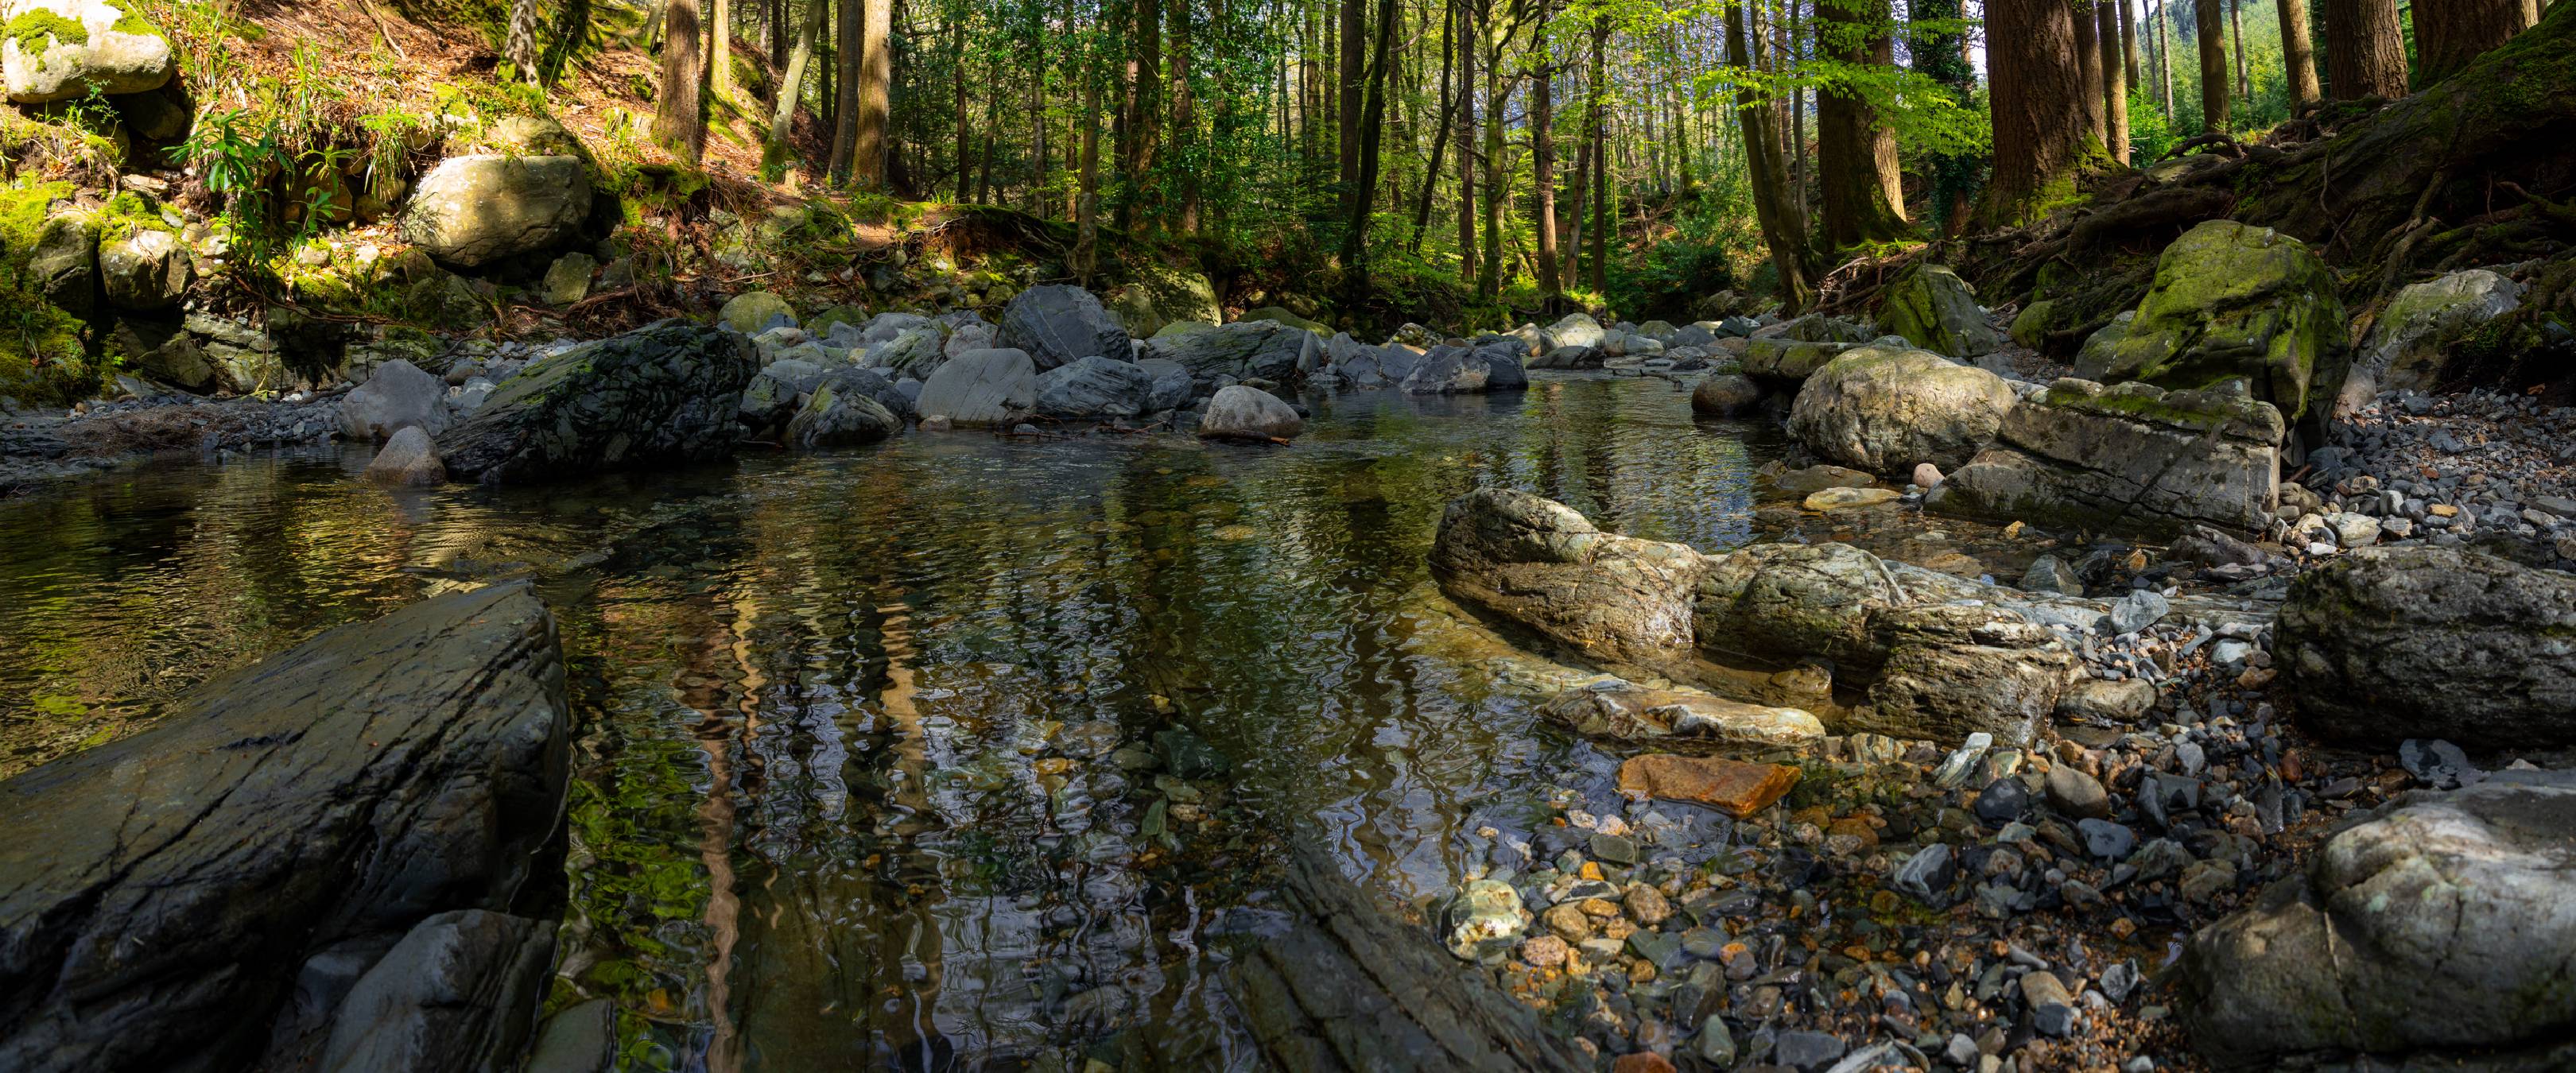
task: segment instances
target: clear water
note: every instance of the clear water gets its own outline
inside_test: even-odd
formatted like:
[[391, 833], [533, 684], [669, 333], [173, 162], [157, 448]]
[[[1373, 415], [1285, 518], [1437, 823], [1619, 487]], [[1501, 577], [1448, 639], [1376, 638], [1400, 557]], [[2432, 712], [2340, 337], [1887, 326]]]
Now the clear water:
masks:
[[1443, 891], [1488, 852], [1479, 828], [1534, 820], [1548, 787], [1601, 765], [1584, 745], [1533, 724], [1528, 705], [1423, 631], [1424, 554], [1446, 501], [1476, 485], [1507, 485], [1571, 503], [1607, 528], [1720, 550], [1753, 536], [1752, 470], [1778, 451], [1767, 425], [1693, 420], [1684, 394], [1661, 379], [1544, 378], [1525, 394], [1434, 400], [1375, 394], [1320, 400], [1310, 433], [1288, 449], [1149, 439], [1002, 440], [979, 434], [911, 434], [876, 448], [519, 489], [387, 491], [354, 480], [364, 449], [143, 468], [0, 506], [0, 774], [148, 724], [162, 698], [318, 631], [459, 585], [531, 575], [563, 621], [579, 723], [559, 1005], [600, 997], [616, 1004], [625, 1056], [635, 1069], [1081, 1068], [1084, 1057], [1201, 1070], [1255, 1065], [1234, 1031], [1208, 927], [1223, 908], [1256, 897], [1263, 864], [1288, 842], [1318, 843], [1393, 900]]

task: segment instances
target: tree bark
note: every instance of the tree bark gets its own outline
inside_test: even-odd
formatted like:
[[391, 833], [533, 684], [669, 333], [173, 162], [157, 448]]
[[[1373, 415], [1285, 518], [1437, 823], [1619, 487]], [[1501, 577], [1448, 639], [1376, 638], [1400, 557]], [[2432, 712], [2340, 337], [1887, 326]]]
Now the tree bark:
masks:
[[2202, 133], [2223, 133], [2229, 130], [2230, 78], [2225, 43], [2225, 17], [2224, 0], [2194, 0], [2203, 123]]
[[2142, 80], [2139, 48], [2136, 33], [2135, 18], [2131, 0], [2116, 0], [2124, 60], [2125, 84], [2130, 87], [2140, 87], [2145, 84]]
[[1506, 192], [1504, 127], [1510, 85], [1502, 80], [1503, 55], [1509, 40], [1508, 32], [1503, 40], [1492, 43], [1484, 59], [1487, 122], [1483, 126], [1484, 173], [1482, 195], [1485, 250], [1479, 292], [1490, 299], [1500, 292], [1504, 266], [1502, 251], [1502, 207]]
[[2174, 117], [2174, 104], [2171, 56], [2171, 41], [2166, 7], [2172, 0], [2156, 0], [2155, 15], [2155, 31], [2159, 89], [2163, 115], [2170, 125]]
[[967, 66], [963, 16], [962, 12], [954, 16], [949, 26], [954, 125], [954, 141], [955, 201], [961, 203], [969, 202], [972, 167], [971, 114], [968, 109]]
[[2233, 54], [2236, 78], [2235, 100], [2251, 100], [2250, 82], [2241, 31], [2241, 12], [2242, 0], [2227, 0], [2230, 25], [2230, 50]]
[[[1799, 216], [1789, 209], [1776, 132], [1769, 129], [1777, 114], [1749, 85], [1737, 90], [1737, 113], [1745, 136], [1747, 170], [1757, 218], [1779, 278], [1778, 291], [1784, 311], [1793, 315], [1805, 309], [1814, 299], [1806, 239]], [[1729, 4], [1725, 13], [1729, 64], [1743, 70], [1752, 70], [1742, 4]], [[2063, 0], [2042, 0], [2061, 5]]]
[[773, 162], [783, 167], [791, 139], [794, 114], [802, 96], [804, 81], [820, 35], [824, 9], [823, 0], [815, 0], [808, 5], [775, 102], [768, 140], [768, 155]]
[[720, 104], [732, 100], [734, 85], [731, 58], [731, 0], [712, 0], [709, 18], [712, 42], [709, 82], [710, 96]]
[[2103, 80], [2102, 96], [2105, 114], [2105, 143], [2112, 160], [2122, 166], [2130, 163], [2127, 68], [2121, 57], [2121, 39], [2118, 7], [2125, 6], [2126, 0], [2104, 0], [2096, 5]]
[[704, 31], [699, 22], [697, 0], [668, 0], [665, 11], [666, 33], [656, 102], [655, 137], [664, 147], [692, 167], [702, 159], [705, 133], [701, 96], [704, 68], [702, 45]]
[[519, 80], [532, 84], [540, 83], [540, 62], [542, 51], [539, 45], [539, 18], [535, 0], [512, 0], [506, 30], [505, 52], [514, 69], [513, 75]]
[[828, 169], [836, 181], [847, 183], [852, 177], [852, 162], [856, 154], [856, 138], [861, 59], [864, 51], [862, 41], [864, 30], [862, 0], [839, 0], [836, 95], [834, 139]]
[[1609, 231], [1607, 218], [1609, 193], [1612, 182], [1606, 152], [1606, 97], [1608, 86], [1606, 68], [1606, 45], [1611, 26], [1606, 15], [1595, 18], [1592, 40], [1592, 100], [1589, 108], [1592, 200], [1590, 277], [1593, 291], [1600, 295], [1607, 295], [1606, 272]]
[[2537, 0], [2415, 0], [2413, 7], [2420, 77], [2427, 86], [2455, 74], [2483, 53], [2500, 46], [2538, 21]]
[[1201, 197], [1199, 162], [1193, 158], [1197, 143], [1194, 94], [1190, 82], [1192, 39], [1192, 13], [1190, 0], [1173, 0], [1170, 15], [1172, 38], [1172, 151], [1179, 160], [1180, 207], [1175, 222], [1176, 233], [1191, 236], [1198, 232]]
[[1339, 102], [1339, 177], [1343, 215], [1348, 218], [1359, 196], [1355, 186], [1360, 178], [1363, 96], [1367, 74], [1363, 65], [1368, 58], [1365, 0], [1340, 0]]
[[1541, 0], [1537, 18], [1538, 30], [1533, 38], [1530, 130], [1532, 139], [1532, 167], [1539, 289], [1551, 312], [1563, 290], [1559, 273], [1558, 239], [1555, 216], [1555, 158], [1552, 126], [1554, 117], [1551, 61], [1545, 28], [1552, 15], [1550, 0]]
[[1134, 22], [1137, 68], [1134, 84], [1134, 107], [1129, 120], [1128, 156], [1125, 165], [1128, 193], [1122, 204], [1123, 218], [1131, 222], [1141, 218], [1150, 225], [1157, 223], [1155, 188], [1152, 180], [1160, 139], [1163, 70], [1161, 39], [1162, 0], [1134, 0]]
[[2107, 144], [2103, 103], [2103, 76], [2098, 38], [2098, 21], [2094, 15], [2094, 0], [2074, 0], [2070, 9], [2079, 92], [2083, 98], [2083, 114], [2086, 133]]
[[1343, 261], [1348, 268], [1346, 285], [1354, 301], [1348, 304], [1354, 309], [1369, 292], [1367, 245], [1367, 224], [1372, 208], [1379, 169], [1391, 51], [1398, 12], [1398, 0], [1379, 0], [1375, 38], [1365, 75], [1366, 87], [1359, 127], [1359, 172], [1353, 188], [1352, 211], [1345, 240]]
[[1083, 84], [1082, 116], [1075, 216], [1076, 240], [1069, 266], [1080, 280], [1086, 282], [1097, 267], [1101, 99], [1101, 76], [1095, 56], [1097, 49], [1088, 49], [1079, 77]]
[[1980, 223], [1993, 227], [2013, 226], [2026, 218], [2086, 155], [2089, 139], [2081, 77], [2075, 62], [2074, 20], [2066, 0], [1987, 0], [1987, 33], [1994, 167], [1978, 213]]
[[[1835, 250], [1902, 239], [1908, 235], [1894, 134], [1867, 101], [1844, 87], [1820, 89], [1818, 103], [1818, 159], [1823, 227], [1826, 244]], [[1819, 0], [1816, 13], [1818, 47], [1844, 63], [1886, 66], [1893, 64], [1892, 41], [1883, 30], [1889, 18], [1885, 0]]]
[[2407, 95], [2407, 68], [2402, 29], [2394, 0], [2325, 0], [2327, 74], [2329, 98], [2340, 101], [2376, 97], [2393, 99]]
[[2284, 56], [2292, 112], [2322, 100], [2322, 94], [2314, 61], [2307, 0], [2276, 0], [2277, 12], [2283, 34]]
[[1470, 290], [1474, 290], [1479, 274], [1476, 217], [1476, 150], [1477, 122], [1474, 91], [1479, 21], [1477, 8], [1462, 5], [1460, 13], [1459, 156], [1459, 175], [1458, 238], [1461, 262], [1460, 282]]
[[1409, 246], [1411, 252], [1418, 254], [1429, 229], [1431, 206], [1442, 171], [1456, 113], [1456, 98], [1453, 94], [1454, 66], [1458, 42], [1456, 27], [1459, 17], [1457, 0], [1448, 0], [1444, 5], [1442, 68], [1440, 84], [1441, 113], [1438, 128], [1432, 140], [1429, 158], [1414, 214], [1413, 230]]

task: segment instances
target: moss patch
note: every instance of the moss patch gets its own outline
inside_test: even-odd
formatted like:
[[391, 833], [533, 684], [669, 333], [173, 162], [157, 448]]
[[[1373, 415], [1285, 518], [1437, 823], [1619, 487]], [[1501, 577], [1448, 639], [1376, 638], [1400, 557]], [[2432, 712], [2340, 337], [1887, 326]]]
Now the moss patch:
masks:
[[89, 40], [87, 28], [78, 21], [67, 18], [46, 8], [38, 7], [24, 12], [8, 21], [0, 34], [17, 43], [22, 54], [39, 57], [57, 42], [74, 46], [85, 45]]

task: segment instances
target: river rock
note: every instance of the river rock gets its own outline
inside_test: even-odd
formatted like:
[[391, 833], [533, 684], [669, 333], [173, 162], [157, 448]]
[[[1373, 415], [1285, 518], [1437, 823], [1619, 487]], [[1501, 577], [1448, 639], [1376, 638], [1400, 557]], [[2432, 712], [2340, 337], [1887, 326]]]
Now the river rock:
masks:
[[725, 326], [747, 335], [760, 335], [780, 323], [792, 327], [798, 324], [794, 310], [784, 298], [772, 292], [755, 290], [738, 294], [727, 300], [718, 312], [718, 320]]
[[2481, 552], [2435, 546], [2361, 550], [2303, 574], [2294, 582], [2279, 614], [2276, 658], [2306, 727], [2324, 737], [2391, 747], [2407, 738], [2444, 738], [2476, 750], [2576, 745], [2576, 647], [2567, 640], [2576, 630], [2576, 574], [2522, 566]]
[[902, 428], [902, 418], [869, 394], [862, 377], [882, 386], [882, 392], [892, 393], [892, 385], [870, 370], [851, 369], [838, 372], [814, 390], [787, 425], [786, 440], [791, 447], [807, 450], [868, 444], [883, 441]]
[[2126, 339], [2136, 317], [2136, 310], [2120, 310], [2108, 322], [2088, 336], [2076, 356], [2073, 367], [2073, 376], [2079, 379], [2102, 382], [2115, 361], [2119, 344]]
[[[0, 819], [15, 836], [0, 844], [0, 1038], [0, 1068], [35, 1073], [120, 1073], [192, 1068], [476, 1069], [476, 1057], [517, 1055], [541, 997], [542, 985], [549, 957], [413, 959], [463, 912], [522, 913], [547, 922], [519, 930], [518, 950], [548, 941], [559, 906], [571, 716], [554, 619], [524, 585], [506, 584], [435, 597], [369, 622], [343, 626], [179, 696], [146, 729], [0, 781]], [[349, 1067], [319, 1061], [343, 1026], [392, 1024], [408, 1016], [438, 1027]], [[513, 947], [477, 942], [444, 946], [457, 952]], [[421, 986], [432, 966], [453, 988]]]
[[1882, 608], [1868, 617], [1872, 646], [1885, 654], [1866, 692], [1866, 704], [1856, 708], [1838, 729], [1871, 731], [1902, 740], [1926, 740], [1949, 745], [1981, 732], [2002, 744], [2027, 747], [2038, 741], [2065, 690], [2077, 680], [2082, 664], [2052, 631], [2000, 606], [1938, 605]]
[[1747, 762], [1725, 758], [1648, 754], [1627, 759], [1619, 769], [1618, 782], [1623, 793], [1706, 805], [1741, 820], [1777, 802], [1793, 788], [1801, 776], [1798, 768], [1785, 765]]
[[1194, 380], [1187, 368], [1168, 359], [1142, 358], [1134, 364], [1151, 377], [1151, 387], [1147, 397], [1145, 412], [1157, 412], [1177, 409], [1186, 405], [1194, 396]]
[[418, 425], [408, 425], [393, 434], [368, 464], [364, 474], [368, 480], [390, 485], [420, 487], [433, 486], [446, 481], [446, 471], [428, 432]]
[[2060, 697], [2056, 713], [2059, 719], [2069, 723], [2123, 725], [2136, 723], [2146, 716], [2157, 700], [2157, 689], [2152, 683], [2137, 679], [2109, 680], [2087, 678], [2076, 683]]
[[1613, 679], [1563, 691], [1539, 707], [1540, 715], [1588, 736], [1677, 747], [1685, 743], [1727, 746], [1796, 747], [1814, 743], [1826, 735], [1823, 725], [1813, 714], [1799, 709], [1749, 704], [1698, 692], [1652, 689]]
[[2279, 500], [2277, 445], [2285, 432], [2279, 411], [2230, 387], [2201, 391], [2164, 391], [2139, 382], [2107, 387], [2088, 381], [2065, 379], [2011, 409], [1999, 426], [1997, 438], [1926, 497], [1925, 509], [2005, 522], [2022, 520], [2074, 528], [2170, 534], [2197, 524], [2244, 532], [2262, 530]]
[[924, 325], [904, 328], [893, 333], [890, 338], [871, 344], [862, 363], [866, 367], [881, 369], [890, 377], [910, 377], [927, 381], [950, 360], [970, 351], [951, 352], [943, 344], [939, 330], [935, 326]]
[[2293, 424], [2305, 417], [2312, 396], [2331, 401], [2339, 389], [2347, 357], [2345, 316], [2333, 275], [2301, 241], [2272, 230], [2226, 220], [2210, 220], [2193, 227], [2162, 252], [2151, 287], [2101, 379], [2108, 382], [2137, 380], [2168, 388], [2201, 389], [2235, 377], [2247, 380], [2254, 398], [2275, 405]]
[[1310, 332], [1269, 321], [1239, 321], [1216, 327], [1194, 324], [1174, 325], [1147, 342], [1139, 357], [1169, 360], [1190, 370], [1196, 382], [1211, 389], [1218, 378], [1261, 379], [1283, 384], [1295, 379], [1301, 369], [1313, 367], [1323, 342]]
[[[1173, 323], [1195, 323], [1213, 326], [1223, 322], [1222, 310], [1211, 282], [1204, 273], [1148, 257], [1132, 259], [1129, 265], [1131, 282], [1117, 291], [1109, 307], [1131, 336], [1146, 339]], [[1102, 356], [1124, 358], [1124, 354]]]
[[1023, 350], [1041, 373], [1090, 355], [1126, 361], [1134, 356], [1126, 328], [1104, 308], [1095, 296], [1078, 286], [1058, 284], [1033, 287], [1010, 299], [999, 321], [998, 340], [1002, 348]]
[[1814, 372], [1847, 351], [1855, 348], [1858, 343], [1812, 342], [1772, 337], [1752, 339], [1746, 344], [1742, 360], [1742, 372], [1772, 390], [1797, 391]]
[[445, 264], [469, 268], [555, 246], [575, 236], [589, 214], [594, 193], [586, 164], [576, 155], [528, 156], [484, 154], [449, 157], [419, 179], [401, 218], [400, 237]]
[[78, 316], [88, 317], [97, 307], [100, 289], [97, 253], [99, 227], [94, 214], [74, 210], [46, 218], [26, 262], [25, 281], [29, 289], [52, 304]]
[[1129, 361], [1090, 355], [1039, 375], [1036, 382], [1035, 406], [1038, 414], [1067, 419], [1137, 416], [1150, 408], [1155, 382], [1155, 374]]
[[467, 418], [437, 436], [438, 449], [453, 476], [487, 483], [550, 479], [612, 468], [713, 460], [729, 456], [736, 440], [742, 392], [757, 372], [756, 349], [748, 337], [714, 328], [667, 320], [625, 334], [587, 343], [535, 362], [499, 384], [490, 397]]
[[1879, 319], [1885, 332], [1905, 337], [1912, 344], [1932, 352], [1957, 358], [1970, 358], [1999, 350], [2005, 341], [1976, 301], [1973, 289], [1946, 266], [1918, 262], [1901, 273], [1883, 292]]
[[1525, 388], [1528, 382], [1524, 362], [1524, 349], [1516, 342], [1507, 340], [1481, 344], [1475, 349], [1474, 356], [1485, 363], [1487, 371], [1486, 390], [1491, 391], [1517, 390]]
[[1595, 346], [1556, 346], [1528, 363], [1527, 368], [1569, 370], [1594, 369], [1602, 367], [1606, 355]]
[[333, 1017], [317, 1068], [328, 1070], [449, 1071], [459, 1073], [512, 1067], [525, 1047], [550, 978], [557, 923], [477, 908], [435, 914], [417, 925], [351, 986]]
[[556, 258], [549, 266], [538, 288], [539, 301], [551, 306], [567, 306], [579, 302], [589, 295], [598, 260], [586, 252], [573, 251]]
[[1464, 346], [1444, 345], [1432, 349], [1424, 355], [1422, 361], [1400, 386], [1405, 392], [1413, 394], [1456, 394], [1479, 393], [1488, 389], [1491, 367], [1480, 354]]
[[410, 361], [397, 358], [381, 364], [363, 383], [342, 398], [339, 407], [343, 435], [356, 440], [385, 440], [404, 427], [420, 427], [433, 436], [446, 430], [450, 422], [445, 400], [446, 388], [444, 381], [414, 366]]
[[1703, 567], [1700, 555], [1686, 546], [1604, 533], [1572, 508], [1525, 493], [1488, 488], [1454, 499], [1445, 510], [1429, 557], [1432, 575], [1454, 600], [1516, 621], [1587, 656], [1648, 665], [1666, 660], [1692, 646], [1692, 592]]
[[1991, 372], [1952, 362], [1928, 351], [1886, 349], [1873, 346], [1847, 351], [1817, 371], [1799, 391], [1789, 419], [1789, 429], [1819, 455], [1836, 462], [1882, 474], [1903, 475], [1925, 461], [1945, 468], [1963, 465], [1992, 437], [2017, 398], [2009, 384]]
[[1755, 411], [1762, 399], [1762, 388], [1752, 378], [1738, 373], [1718, 372], [1705, 377], [1693, 389], [1690, 402], [1695, 413], [1726, 418], [1745, 416]]
[[2345, 419], [2386, 391], [2429, 391], [2442, 380], [2450, 356], [2477, 331], [2520, 308], [2521, 284], [2488, 269], [2466, 269], [2404, 287], [2390, 300], [2354, 357], [2348, 373], [2334, 400], [2334, 417]]
[[2563, 1069], [2576, 1059], [2576, 1008], [2565, 997], [2576, 970], [2576, 772], [2498, 772], [2467, 790], [2407, 794], [2327, 838], [2306, 870], [2266, 889], [2257, 903], [2193, 934], [2180, 964], [2180, 1009], [2193, 1042], [2223, 1069], [2279, 1069], [2295, 1056], [2316, 1055], [2349, 1062], [2358, 1053], [2374, 1068]]
[[773, 361], [763, 368], [744, 390], [739, 408], [740, 419], [756, 435], [772, 430], [792, 417], [800, 405], [803, 397], [821, 385], [826, 374], [822, 366], [813, 362], [792, 358]]
[[0, 40], [0, 84], [13, 104], [38, 104], [87, 97], [93, 93], [109, 95], [138, 94], [162, 88], [176, 72], [176, 51], [165, 32], [118, 0], [11, 0], [0, 8], [6, 23], [6, 40]]
[[98, 251], [98, 269], [103, 291], [109, 303], [124, 310], [146, 311], [167, 309], [181, 302], [193, 280], [193, 260], [174, 233], [156, 227], [137, 227], [120, 237], [101, 242]]
[[1007, 423], [1035, 405], [1036, 371], [1032, 357], [1015, 347], [969, 352], [944, 362], [925, 382], [915, 408], [925, 419], [938, 416], [959, 427]]
[[1199, 421], [1197, 434], [1204, 438], [1263, 440], [1292, 439], [1303, 431], [1304, 421], [1288, 404], [1269, 392], [1243, 385], [1228, 385], [1215, 392]]
[[1566, 315], [1545, 330], [1551, 349], [1559, 347], [1574, 347], [1597, 348], [1605, 341], [1606, 334], [1602, 326], [1588, 313], [1577, 312]]
[[1272, 305], [1253, 308], [1243, 313], [1238, 322], [1262, 322], [1273, 323], [1321, 336], [1329, 335], [1332, 331], [1329, 325], [1301, 316], [1282, 306]]
[[1441, 916], [1442, 939], [1447, 949], [1459, 959], [1472, 960], [1507, 949], [1527, 928], [1532, 920], [1516, 890], [1509, 884], [1488, 879], [1478, 879], [1468, 881], [1443, 909]]
[[1873, 325], [1856, 318], [1818, 313], [1809, 313], [1782, 323], [1769, 331], [1777, 337], [1796, 341], [1853, 344], [1868, 343], [1881, 334]]
[[1804, 509], [1821, 512], [1858, 507], [1873, 506], [1901, 499], [1901, 493], [1888, 488], [1848, 488], [1838, 487], [1824, 489], [1806, 496], [1801, 504]]

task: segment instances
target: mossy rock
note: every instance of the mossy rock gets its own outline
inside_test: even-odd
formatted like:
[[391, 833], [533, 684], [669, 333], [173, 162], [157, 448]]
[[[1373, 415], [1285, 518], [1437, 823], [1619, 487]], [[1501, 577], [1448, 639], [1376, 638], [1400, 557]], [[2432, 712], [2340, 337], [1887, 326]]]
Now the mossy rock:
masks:
[[1903, 337], [1921, 348], [1952, 357], [1972, 357], [1996, 351], [2004, 341], [1976, 301], [1973, 290], [1948, 267], [1918, 262], [1911, 266], [1884, 290], [1879, 320], [1885, 332]]
[[1269, 321], [1303, 329], [1321, 335], [1329, 335], [1333, 329], [1323, 323], [1298, 316], [1290, 310], [1277, 306], [1266, 306], [1247, 311], [1237, 320], [1242, 321]]
[[791, 326], [796, 323], [795, 311], [782, 297], [768, 291], [752, 291], [737, 295], [727, 301], [719, 312], [719, 320], [725, 325], [745, 334], [756, 334], [764, 330], [775, 318], [784, 317]]
[[2345, 313], [2330, 272], [2302, 242], [2273, 230], [2219, 219], [2198, 224], [2163, 252], [2151, 287], [2125, 337], [2115, 347], [2102, 379], [2113, 381], [2131, 379], [2170, 388], [2205, 388], [2230, 379], [2245, 378], [2256, 398], [2272, 403], [2295, 422], [2307, 416], [2312, 397], [2330, 397], [2340, 384], [2347, 354]]
[[863, 328], [874, 315], [859, 305], [843, 304], [833, 306], [810, 318], [804, 325], [806, 331], [817, 338], [825, 337], [834, 324], [844, 323]]
[[10, 287], [0, 287], [0, 348], [0, 394], [29, 404], [60, 405], [91, 396], [99, 388], [104, 367], [91, 360], [83, 335], [83, 320], [29, 292]]
[[2013, 342], [2032, 350], [2041, 350], [2048, 334], [2057, 329], [2058, 303], [2049, 299], [2040, 299], [2028, 303], [2016, 317], [2008, 330], [2008, 335]]
[[85, 97], [94, 92], [112, 95], [144, 93], [166, 86], [176, 71], [176, 51], [164, 31], [134, 12], [124, 0], [17, 0], [7, 5], [8, 21], [0, 29], [0, 85], [12, 103], [39, 104]]

